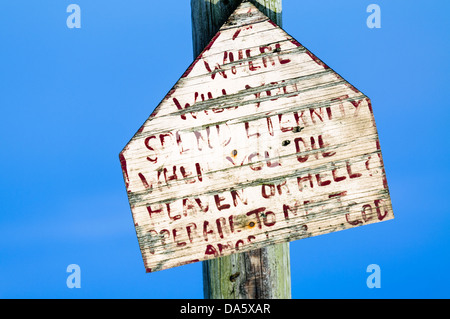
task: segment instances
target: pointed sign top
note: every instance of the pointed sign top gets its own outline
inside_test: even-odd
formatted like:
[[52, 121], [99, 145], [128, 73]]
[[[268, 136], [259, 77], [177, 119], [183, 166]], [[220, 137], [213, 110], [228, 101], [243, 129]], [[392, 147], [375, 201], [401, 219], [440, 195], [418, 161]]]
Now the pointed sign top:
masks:
[[243, 2], [179, 80], [120, 154], [121, 163], [139, 244], [147, 271], [154, 271], [261, 247], [272, 244], [294, 240], [390, 219], [393, 215], [372, 108], [370, 100], [269, 19], [249, 2]]

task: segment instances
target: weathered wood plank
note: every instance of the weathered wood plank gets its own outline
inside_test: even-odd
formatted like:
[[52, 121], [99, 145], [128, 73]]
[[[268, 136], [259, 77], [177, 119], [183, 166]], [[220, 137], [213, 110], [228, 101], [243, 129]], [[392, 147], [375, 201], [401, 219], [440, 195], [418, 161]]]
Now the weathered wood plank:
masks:
[[[189, 263], [257, 249], [271, 245], [392, 219], [393, 215], [377, 131], [370, 99], [356, 89], [261, 13], [251, 3], [243, 3], [200, 55], [123, 150], [120, 156], [134, 222], [146, 269], [156, 271]], [[230, 269], [240, 262], [236, 256], [230, 263]], [[235, 281], [246, 280], [236, 275]]]

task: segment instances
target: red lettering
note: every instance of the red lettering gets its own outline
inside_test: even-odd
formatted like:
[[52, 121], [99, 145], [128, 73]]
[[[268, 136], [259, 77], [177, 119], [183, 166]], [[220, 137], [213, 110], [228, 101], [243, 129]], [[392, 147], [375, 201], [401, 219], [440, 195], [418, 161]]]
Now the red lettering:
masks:
[[180, 154], [184, 154], [183, 153], [188, 151], [191, 149], [184, 149], [182, 145], [182, 140], [180, 135], [178, 131], [176, 133], [176, 141], [178, 146], [180, 150]]
[[283, 124], [284, 124], [282, 119], [283, 115], [284, 114], [279, 114], [278, 116], [280, 128], [281, 132], [286, 132], [291, 131], [293, 130], [293, 126], [288, 126], [284, 127]]
[[[194, 132], [195, 137], [196, 135], [197, 143], [197, 147], [199, 151], [202, 151], [203, 147], [200, 142], [200, 140], [204, 143], [205, 140], [201, 132], [195, 131]], [[207, 130], [207, 139], [209, 148], [213, 148], [210, 143], [209, 136], [209, 127]]]
[[[276, 215], [272, 211], [268, 211], [264, 213], [263, 218], [263, 222], [265, 226], [271, 227], [275, 225], [276, 223]], [[269, 220], [270, 218], [270, 222]]]
[[332, 102], [336, 101], [340, 101], [339, 105], [340, 113], [341, 111], [341, 116], [345, 116], [345, 109], [343, 105], [342, 101], [348, 99], [349, 97], [349, 95], [345, 95], [335, 98], [331, 99]]
[[171, 175], [166, 174], [168, 173], [168, 169], [166, 168], [164, 168], [163, 173], [164, 173], [165, 181], [166, 183], [170, 182], [168, 181], [177, 180], [176, 170], [176, 166], [173, 166], [172, 170], [173, 172], [173, 174]]
[[[236, 162], [235, 164], [234, 159], [229, 156], [227, 156], [226, 159], [233, 164], [233, 166], [239, 165], [238, 161], [237, 164]], [[246, 159], [246, 158], [245, 156], [240, 164], [241, 167], [244, 163]]]
[[282, 195], [283, 191], [282, 192], [282, 188], [285, 188], [286, 189], [286, 193], [288, 194], [290, 193], [289, 188], [287, 184], [287, 181], [285, 181], [282, 183], [277, 185], [277, 188], [279, 195]]
[[196, 163], [195, 166], [196, 167], [197, 177], [200, 182], [202, 182], [203, 178], [202, 180], [202, 171], [201, 167], [199, 163]]
[[309, 173], [307, 176], [303, 177], [297, 177], [297, 182], [299, 190], [300, 191], [304, 190], [303, 189], [303, 182], [308, 181], [309, 181], [310, 188], [313, 188], [313, 180], [311, 175]]
[[[156, 139], [156, 136], [149, 136], [151, 137], [147, 137], [144, 142], [145, 145], [148, 150], [156, 152], [149, 144], [149, 143], [151, 139]], [[147, 157], [147, 160], [151, 162], [156, 163], [157, 161], [157, 156], [154, 157], [156, 158], [153, 158]]]
[[[123, 174], [126, 186], [127, 190], [129, 186], [129, 177], [127, 167], [127, 163], [125, 158], [122, 152], [119, 155], [119, 157]], [[130, 192], [129, 190], [126, 191]]]
[[327, 197], [332, 198], [345, 196], [347, 195], [347, 191], [342, 191], [344, 192], [333, 193], [335, 194], [331, 194]]
[[263, 207], [247, 212], [246, 215], [248, 216], [255, 215], [258, 227], [260, 230], [262, 227], [260, 217], [260, 213], [264, 212], [266, 208], [264, 207]]
[[[370, 163], [371, 157], [370, 155], [365, 163], [365, 166], [368, 171], [370, 171]], [[372, 176], [371, 174], [370, 176]]]
[[171, 220], [177, 220], [181, 218], [181, 215], [176, 215], [172, 217], [171, 215], [171, 211], [170, 206], [171, 205], [167, 204], [166, 205], [168, 216]]
[[[256, 99], [260, 99], [261, 95], [261, 92], [258, 92], [254, 93]], [[248, 90], [253, 88], [249, 85], [245, 85], [245, 89]], [[258, 108], [260, 106], [261, 102], [257, 101], [259, 102], [256, 102], [256, 107]]]
[[238, 29], [234, 34], [232, 38], [232, 40], [235, 40], [238, 36], [241, 31], [241, 29]]
[[207, 241], [208, 241], [208, 235], [214, 235], [214, 231], [210, 226], [208, 221], [204, 221], [203, 228], [203, 232], [204, 240]]
[[207, 61], [203, 60], [204, 64], [204, 65], [206, 69], [211, 75], [211, 79], [214, 80], [216, 76], [217, 73], [221, 74], [223, 78], [227, 78], [227, 76], [225, 70], [221, 69], [220, 65], [218, 63], [215, 67], [214, 71], [213, 72]]
[[[330, 145], [325, 143], [324, 142], [322, 135], [319, 135], [318, 139], [319, 143], [319, 147], [322, 149], [327, 147]], [[330, 157], [335, 155], [337, 153], [335, 152], [322, 152], [322, 156], [325, 158], [326, 157]]]
[[380, 221], [384, 219], [387, 215], [388, 214], [388, 210], [386, 209], [385, 208], [383, 204], [384, 211], [382, 214], [380, 205], [383, 200], [375, 200], [374, 203], [375, 204], [378, 218]]
[[248, 243], [252, 243], [251, 242], [256, 239], [256, 237], [252, 235], [251, 235], [247, 237]]
[[149, 183], [148, 183], [146, 178], [145, 177], [142, 173], [139, 173], [138, 175], [141, 181], [145, 188], [145, 189], [149, 189], [151, 194], [153, 187], [153, 185], [149, 185]]
[[[170, 231], [166, 229], [164, 229], [160, 231], [160, 233], [161, 237], [160, 235], [161, 242], [165, 249], [167, 247], [165, 247], [167, 243], [166, 244], [166, 239], [169, 239], [170, 237]], [[167, 235], [164, 235], [165, 234]]]
[[185, 242], [177, 242], [176, 237], [177, 239], [177, 233], [178, 229], [176, 228], [175, 227], [172, 231], [173, 235], [174, 242], [175, 242], [177, 246], [182, 247], [187, 245], [187, 243]]
[[351, 180], [352, 179], [357, 178], [362, 176], [362, 174], [360, 173], [353, 173], [352, 170], [350, 163], [348, 161], [346, 162], [347, 172]]
[[[185, 108], [183, 110], [183, 108], [180, 103], [176, 98], [173, 98], [173, 101], [176, 106], [178, 110], [182, 111], [186, 109], [190, 107], [190, 104], [188, 103], [185, 104]], [[191, 116], [195, 119], [197, 118], [197, 113], [195, 112], [190, 112]], [[181, 119], [186, 120], [186, 115], [184, 114], [180, 114]]]
[[182, 202], [183, 208], [183, 214], [184, 216], [188, 216], [188, 212], [191, 211], [192, 211], [192, 214], [195, 214], [197, 210], [196, 211], [196, 206], [192, 203], [191, 199], [187, 198], [184, 198]]
[[267, 125], [268, 131], [271, 136], [274, 136], [274, 132], [273, 125], [272, 121], [270, 117], [267, 117]]
[[[275, 62], [273, 58], [269, 55], [270, 56], [263, 56], [262, 59], [263, 64], [266, 69], [268, 66], [267, 60], [269, 59], [270, 62], [273, 67], [275, 64]], [[259, 49], [261, 54], [264, 54], [267, 50], [267, 52], [271, 52], [273, 51], [271, 47], [269, 46], [261, 46]]]
[[332, 120], [332, 111], [331, 107], [326, 107], [326, 109], [329, 121], [330, 120]]
[[233, 201], [234, 207], [237, 207], [238, 203], [237, 199], [239, 198], [240, 201], [245, 205], [247, 205], [247, 199], [244, 195], [244, 190], [241, 190], [239, 194], [237, 190], [233, 190], [232, 192], [231, 190], [231, 194]]
[[152, 218], [152, 214], [158, 214], [162, 212], [163, 210], [163, 208], [161, 204], [159, 204], [159, 208], [157, 209], [152, 209], [151, 205], [146, 207], [149, 214], [149, 217]]
[[[302, 142], [306, 152], [306, 144], [302, 137], [299, 138], [295, 138], [294, 141], [296, 148], [296, 153], [301, 153], [302, 151], [300, 146], [300, 142]], [[309, 155], [301, 156], [297, 155], [297, 160], [301, 163], [303, 163], [307, 161], [309, 157]]]
[[321, 178], [320, 174], [316, 174], [315, 177], [316, 175], [317, 182], [319, 186], [327, 186], [331, 184], [331, 181], [329, 180], [322, 181], [322, 176]]
[[[234, 54], [231, 52], [229, 52], [229, 55], [230, 63], [233, 63], [235, 61], [234, 58]], [[233, 74], [235, 75], [237, 72], [236, 64], [235, 66], [234, 64], [231, 68], [232, 75]]]
[[257, 171], [262, 170], [263, 166], [263, 164], [258, 165], [254, 165], [252, 160], [253, 160], [254, 157], [259, 157], [260, 155], [259, 153], [255, 152], [248, 156], [248, 162], [251, 163], [249, 167], [254, 171]]
[[[249, 70], [251, 71], [255, 71], [259, 69], [261, 67], [259, 66], [255, 66], [253, 65], [253, 61], [250, 61], [248, 62], [249, 66]], [[251, 53], [250, 55], [251, 50], [247, 48], [246, 53], [247, 58], [251, 58]]]
[[349, 213], [345, 215], [346, 219], [347, 222], [352, 225], [354, 226], [364, 223], [360, 220], [353, 220], [353, 221], [349, 219], [350, 214]]
[[193, 239], [194, 239], [193, 235], [192, 235], [194, 231], [196, 234], [197, 226], [195, 223], [191, 223], [187, 225], [186, 224], [186, 229], [190, 243], [193, 243]]
[[[367, 205], [363, 205], [361, 215], [362, 213], [362, 215], [364, 222], [368, 222], [369, 221], [373, 218], [372, 213], [372, 206], [369, 204], [365, 204]], [[368, 214], [366, 212], [368, 208], [370, 210]]]
[[296, 112], [294, 112], [294, 117], [296, 121], [298, 127], [300, 124], [300, 119], [301, 121], [304, 125], [307, 125], [307, 123], [304, 117], [305, 110], [304, 112], [303, 110], [300, 114], [300, 115]]
[[219, 255], [217, 251], [214, 247], [213, 245], [208, 244], [206, 248], [205, 255], [206, 256], [211, 256], [211, 255], [215, 257], [218, 257]]
[[238, 240], [235, 245], [235, 249], [238, 250], [241, 248], [238, 246], [242, 246], [244, 245], [244, 241], [242, 240]]
[[286, 204], [283, 204], [283, 209], [284, 217], [287, 221], [288, 220], [290, 219], [289, 214], [289, 212], [291, 212], [295, 215], [293, 216], [297, 216], [297, 212], [298, 208], [297, 203], [292, 207]]
[[287, 64], [288, 63], [292, 61], [289, 59], [284, 59], [282, 58], [280, 52], [281, 54], [281, 46], [278, 42], [275, 46], [276, 47], [276, 51], [278, 54], [279, 63], [283, 65], [283, 64]]
[[265, 157], [267, 165], [267, 167], [271, 168], [279, 166], [281, 166], [281, 163], [278, 161], [273, 162], [270, 160], [270, 156], [268, 151], [265, 151]]
[[188, 179], [188, 177], [192, 175], [192, 172], [187, 172], [185, 168], [182, 165], [180, 168], [180, 171], [183, 177], [186, 181], [184, 181], [188, 184], [196, 183], [194, 179]]
[[167, 137], [171, 137], [172, 139], [172, 133], [163, 133], [165, 134], [160, 134], [159, 137], [161, 144], [161, 146], [164, 146], [166, 136]]
[[232, 242], [228, 242], [227, 244], [220, 244], [220, 243], [217, 245], [219, 250], [220, 255], [222, 255], [223, 251], [223, 250], [228, 249], [232, 249], [233, 247], [233, 246]]
[[374, 114], [373, 113], [372, 105], [370, 99], [367, 98], [365, 99], [368, 105], [368, 106], [370, 113]]
[[311, 57], [314, 62], [321, 66], [325, 69], [329, 69], [329, 67], [319, 59], [313, 54], [309, 51], [307, 49], [306, 54], [307, 54]]
[[195, 200], [202, 212], [203, 211], [205, 214], [209, 209], [209, 205], [207, 205], [203, 206], [203, 204], [199, 198], [195, 198]]
[[335, 182], [339, 182], [345, 180], [346, 178], [346, 176], [337, 176], [337, 173], [336, 173], [338, 169], [337, 170], [336, 168], [332, 170], [332, 173], [333, 179]]
[[[292, 84], [293, 88], [293, 92], [290, 93], [287, 97], [289, 98], [298, 96], [299, 89], [298, 91], [297, 83], [293, 83], [295, 84]], [[288, 85], [285, 85], [281, 88], [283, 89], [283, 93], [287, 95], [288, 94], [288, 90], [287, 89]], [[286, 81], [284, 80], [281, 82], [283, 83]], [[296, 93], [298, 94], [293, 94]]]
[[240, 50], [238, 52], [238, 60], [242, 60], [244, 57], [243, 52], [244, 51]]
[[[316, 143], [314, 137], [310, 137], [311, 147], [312, 150], [317, 150]], [[317, 160], [319, 157], [318, 153], [316, 152], [315, 151], [314, 155]]]
[[382, 166], [383, 167], [382, 170], [383, 185], [385, 189], [388, 189], [387, 179], [386, 178], [384, 166], [383, 162], [383, 158], [382, 157], [380, 143], [378, 139], [376, 141], [376, 146], [378, 151], [381, 151], [377, 153]]
[[303, 204], [305, 208], [305, 215], [308, 215], [310, 211], [307, 209], [310, 205], [312, 202], [313, 201], [304, 201]]
[[228, 219], [229, 220], [230, 230], [231, 233], [234, 233], [234, 216], [232, 215], [230, 215]]
[[[271, 184], [263, 184], [262, 187], [262, 196], [267, 199], [275, 195], [275, 185]], [[270, 193], [267, 193], [266, 189], [268, 186]]]
[[217, 207], [219, 211], [223, 210], [228, 209], [231, 207], [229, 204], [221, 204], [221, 202], [225, 201], [225, 198], [220, 196], [221, 195], [215, 194], [217, 195], [214, 195], [215, 202]]
[[[228, 139], [229, 140], [224, 139], [221, 144], [223, 146], [227, 146], [231, 141], [231, 132], [229, 127], [227, 123], [223, 124], [227, 127], [229, 136]], [[220, 139], [220, 135], [221, 129], [220, 125], [216, 125], [217, 133], [217, 134]]]
[[247, 135], [248, 139], [249, 138], [253, 136], [256, 136], [258, 138], [260, 135], [260, 133], [258, 132], [250, 134], [249, 132], [250, 128], [250, 126], [249, 122], [245, 122], [245, 128]]
[[226, 219], [223, 217], [216, 219], [216, 224], [220, 238], [224, 239], [223, 230], [223, 226], [226, 226]]
[[359, 108], [361, 104], [363, 101], [364, 100], [359, 100], [357, 101], [350, 101], [350, 102], [355, 108], [354, 116], [357, 116], [359, 112]]
[[309, 109], [312, 122], [315, 124], [317, 124], [316, 120], [315, 119], [314, 114], [321, 122], [325, 122], [323, 120], [323, 112], [322, 108], [318, 108], [319, 112], [318, 114], [317, 109]]

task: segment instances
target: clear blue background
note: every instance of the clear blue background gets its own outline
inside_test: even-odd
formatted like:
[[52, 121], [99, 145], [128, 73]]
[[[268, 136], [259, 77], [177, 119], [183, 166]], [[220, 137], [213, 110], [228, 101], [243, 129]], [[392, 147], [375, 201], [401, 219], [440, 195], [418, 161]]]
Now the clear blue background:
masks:
[[[0, 8], [0, 298], [203, 298], [201, 262], [146, 275], [135, 234], [118, 157], [121, 150], [193, 60], [189, 1], [111, 0], [1, 0]], [[449, 27], [450, 1], [375, 1], [382, 9], [382, 29], [369, 29], [366, 25], [368, 0], [321, 0], [315, 1], [283, 0], [284, 29], [350, 82], [372, 99], [395, 216], [395, 220], [293, 242], [291, 248], [292, 298], [449, 298], [450, 269], [449, 146]], [[82, 29], [68, 29], [66, 8], [71, 2], [81, 6]], [[73, 263], [81, 266], [81, 289], [68, 289], [66, 267]], [[381, 289], [368, 289], [366, 266], [374, 263], [381, 267]]]

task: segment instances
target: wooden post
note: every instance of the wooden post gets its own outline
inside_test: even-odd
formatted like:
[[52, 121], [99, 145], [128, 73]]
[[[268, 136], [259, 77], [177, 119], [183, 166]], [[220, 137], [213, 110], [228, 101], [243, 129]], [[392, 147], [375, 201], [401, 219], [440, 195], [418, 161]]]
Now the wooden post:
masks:
[[[194, 59], [198, 56], [217, 32], [223, 24], [242, 1], [243, 0], [191, 0], [192, 24], [193, 47]], [[278, 25], [282, 28], [282, 0], [252, 0], [251, 2], [262, 12]]]
[[[203, 262], [204, 297], [208, 299], [291, 299], [289, 243], [283, 243], [248, 252], [240, 253]], [[194, 58], [198, 56], [204, 48], [242, 0], [191, 0], [193, 45]], [[251, 0], [255, 5], [273, 21], [281, 26], [281, 0]]]

